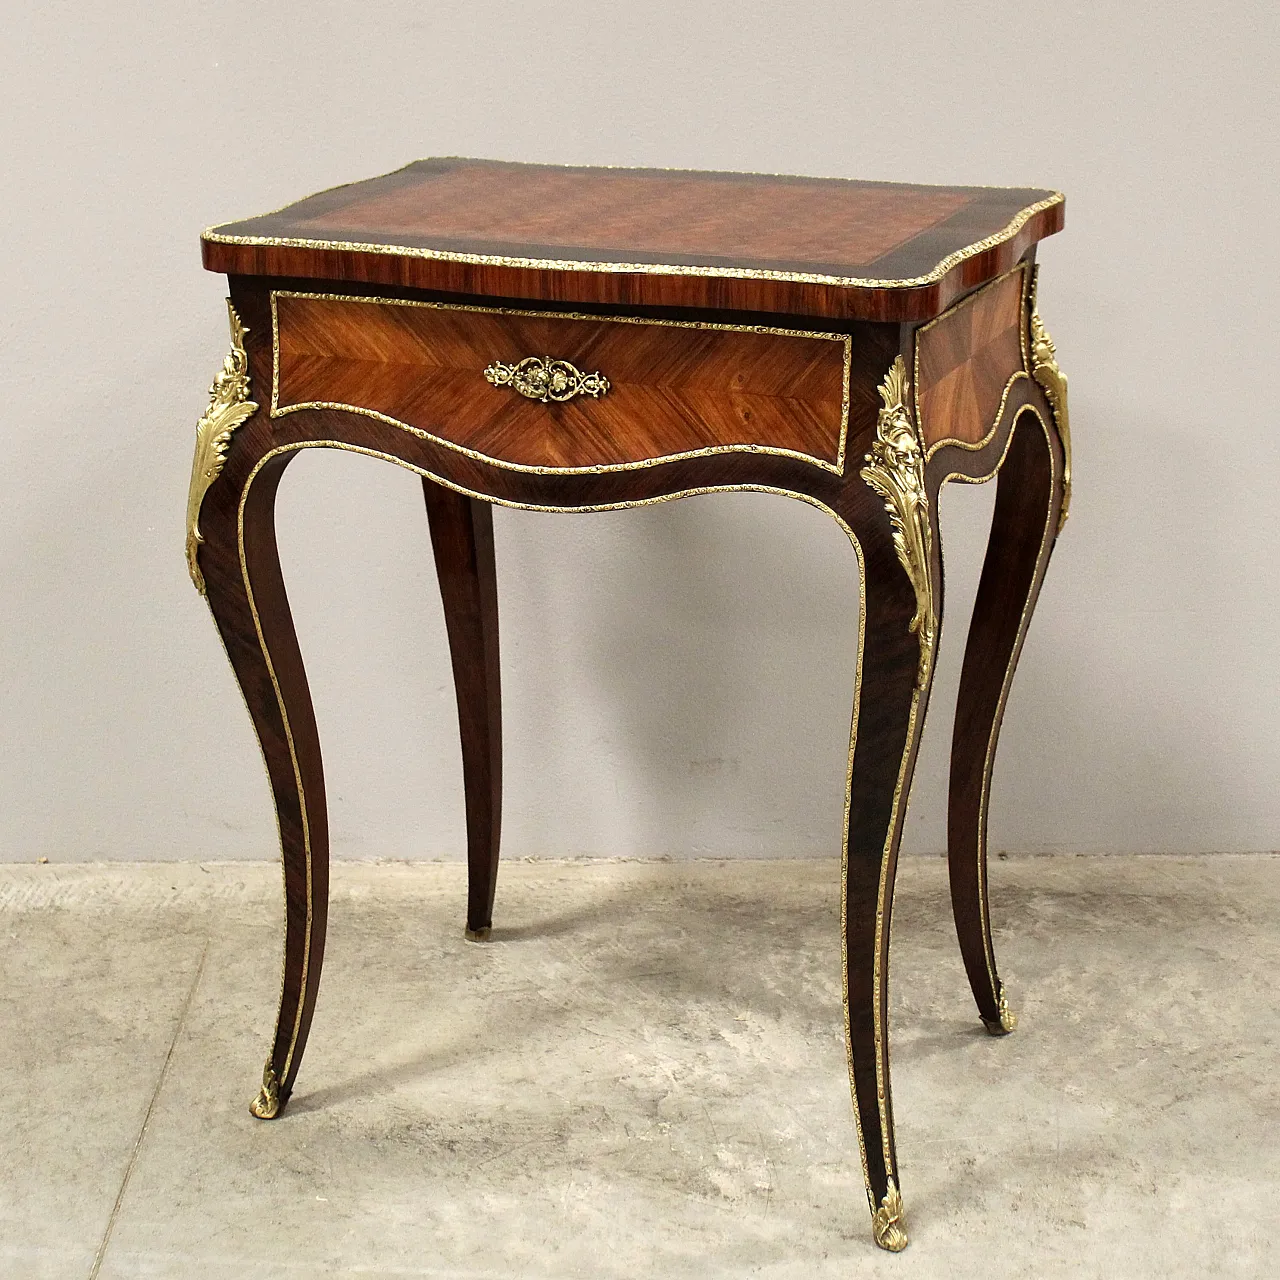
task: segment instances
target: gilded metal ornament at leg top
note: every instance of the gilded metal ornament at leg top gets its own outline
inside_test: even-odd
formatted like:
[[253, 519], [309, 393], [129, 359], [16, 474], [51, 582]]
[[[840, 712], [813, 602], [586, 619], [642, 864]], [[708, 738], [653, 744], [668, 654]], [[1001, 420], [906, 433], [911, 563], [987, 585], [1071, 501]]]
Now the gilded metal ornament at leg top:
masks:
[[894, 549], [915, 591], [916, 609], [908, 630], [918, 636], [920, 651], [917, 686], [923, 689], [930, 673], [936, 631], [931, 572], [932, 538], [924, 476], [924, 451], [908, 407], [908, 381], [905, 363], [899, 354], [878, 390], [883, 404], [878, 416], [876, 437], [860, 475], [867, 484], [884, 499], [891, 524]]
[[1056, 359], [1056, 348], [1039, 316], [1036, 301], [1037, 274], [1032, 283], [1032, 309], [1030, 319], [1032, 374], [1044, 391], [1050, 405], [1064, 452], [1063, 496], [1058, 525], [1059, 532], [1068, 518], [1071, 495], [1071, 440], [1068, 411], [1067, 380]]
[[198, 562], [198, 549], [203, 540], [199, 527], [199, 515], [205, 493], [222, 471], [232, 435], [257, 409], [258, 405], [248, 399], [250, 388], [248, 360], [244, 345], [245, 328], [229, 298], [227, 304], [233, 346], [210, 389], [210, 405], [197, 423], [195, 452], [189, 490], [187, 513], [186, 557], [191, 578], [201, 596], [206, 594], [205, 581]]

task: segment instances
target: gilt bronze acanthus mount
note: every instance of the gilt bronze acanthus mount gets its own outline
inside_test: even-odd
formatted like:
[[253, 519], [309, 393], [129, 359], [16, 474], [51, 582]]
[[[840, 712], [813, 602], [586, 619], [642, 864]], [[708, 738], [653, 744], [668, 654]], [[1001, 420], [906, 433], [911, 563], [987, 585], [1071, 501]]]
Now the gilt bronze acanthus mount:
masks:
[[936, 619], [931, 572], [932, 534], [924, 476], [924, 452], [908, 407], [908, 378], [904, 361], [898, 355], [879, 388], [882, 404], [878, 417], [876, 438], [860, 473], [864, 481], [883, 498], [890, 519], [894, 549], [915, 591], [916, 609], [908, 630], [918, 637], [920, 649], [917, 686], [924, 689], [930, 672], [936, 632]]
[[1030, 323], [1032, 374], [1043, 390], [1050, 404], [1064, 454], [1063, 495], [1058, 524], [1059, 533], [1068, 518], [1071, 497], [1072, 482], [1071, 463], [1071, 438], [1069, 422], [1066, 375], [1062, 372], [1056, 357], [1056, 347], [1039, 315], [1036, 294], [1038, 274], [1033, 278]]
[[227, 307], [231, 333], [232, 348], [210, 389], [210, 404], [199, 420], [196, 431], [196, 444], [189, 490], [187, 514], [186, 558], [191, 579], [202, 596], [206, 594], [205, 580], [198, 562], [198, 550], [203, 540], [199, 527], [199, 516], [205, 493], [222, 472], [232, 435], [259, 407], [249, 399], [250, 389], [248, 358], [244, 345], [246, 330], [229, 298]]

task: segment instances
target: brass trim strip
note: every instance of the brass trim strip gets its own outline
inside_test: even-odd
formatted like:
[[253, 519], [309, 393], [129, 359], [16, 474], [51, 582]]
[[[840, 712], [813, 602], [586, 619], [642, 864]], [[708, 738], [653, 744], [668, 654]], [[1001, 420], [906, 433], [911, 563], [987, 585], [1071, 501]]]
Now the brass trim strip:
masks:
[[1032, 217], [1065, 201], [1062, 192], [1053, 192], [1049, 197], [1021, 209], [1002, 230], [947, 255], [925, 275], [902, 279], [882, 279], [756, 268], [611, 262], [566, 259], [552, 259], [462, 252], [416, 247], [295, 237], [248, 236], [226, 234], [219, 229], [235, 223], [216, 224], [203, 231], [201, 239], [214, 243], [263, 247], [285, 247], [367, 253], [478, 265], [543, 270], [752, 279], [814, 284], [850, 288], [898, 289], [920, 287], [939, 281], [957, 265], [1012, 239]]
[[[508, 470], [534, 474], [597, 474], [641, 469], [687, 459], [726, 453], [753, 453], [794, 458], [842, 477], [844, 471], [849, 420], [852, 336], [844, 333], [698, 321], [682, 321], [630, 316], [602, 316], [576, 312], [554, 312], [523, 308], [494, 307], [320, 292], [273, 290], [271, 294], [273, 364], [271, 411], [272, 419], [303, 410], [335, 410], [360, 414], [397, 427], [421, 439], [448, 448], [473, 459]], [[836, 463], [805, 452], [761, 444], [731, 444], [710, 446], [631, 462], [594, 464], [580, 467], [550, 467], [512, 462], [477, 451], [378, 411], [343, 402], [309, 401], [279, 406], [280, 363], [278, 298], [312, 299], [348, 303], [402, 306], [490, 314], [752, 333], [842, 342], [843, 346], [842, 401]]]
[[[904, 750], [896, 781], [888, 828], [883, 849], [877, 899], [873, 968], [873, 1026], [876, 1051], [877, 1100], [881, 1119], [883, 1158], [891, 1187], [897, 1171], [892, 1157], [888, 1119], [889, 1107], [889, 1065], [887, 1019], [887, 985], [883, 971], [882, 954], [887, 962], [884, 938], [891, 925], [891, 908], [887, 917], [885, 906], [888, 889], [889, 856], [901, 825], [905, 823], [910, 790], [904, 786], [915, 742], [916, 726], [923, 689], [919, 684], [913, 691]], [[873, 1215], [877, 1211], [873, 1202]]]
[[[946, 436], [925, 448], [925, 463], [943, 446], [954, 446], [973, 451], [979, 451], [987, 446], [996, 435], [1005, 407], [1008, 395], [1013, 385], [1023, 377], [1028, 377], [1029, 359], [1027, 336], [1027, 286], [1024, 278], [1019, 307], [1019, 344], [1023, 362], [1021, 370], [1015, 371], [1007, 381], [1003, 390], [1000, 403], [990, 428], [979, 442], [971, 443]], [[989, 290], [1002, 283], [1015, 273], [1025, 273], [1027, 264], [1022, 261], [1013, 268], [960, 300], [937, 317], [922, 325], [915, 331], [913, 355], [913, 401], [917, 423], [921, 424], [922, 440], [924, 421], [919, 400], [920, 374], [920, 340], [930, 329], [961, 309], [975, 302]]]
[[[286, 1077], [296, 1044], [309, 964], [309, 944], [312, 919], [312, 857], [305, 791], [282, 693], [269, 654], [248, 575], [244, 543], [244, 509], [250, 489], [261, 469], [276, 456], [314, 448], [333, 448], [391, 462], [461, 494], [516, 509], [558, 513], [581, 513], [642, 507], [707, 493], [748, 491], [770, 493], [800, 500], [830, 515], [847, 535], [857, 557], [859, 572], [858, 644], [842, 828], [841, 873], [841, 938], [842, 998], [847, 1062], [856, 1132], [869, 1207], [874, 1217], [878, 1208], [872, 1191], [855, 1082], [853, 1046], [848, 1001], [848, 960], [847, 927], [849, 832], [854, 758], [856, 751], [863, 682], [866, 617], [866, 565], [861, 543], [851, 526], [837, 511], [811, 495], [774, 486], [747, 484], [700, 486], [650, 498], [604, 504], [561, 507], [497, 498], [446, 479], [394, 455], [335, 440], [310, 440], [281, 445], [265, 453], [246, 478], [239, 505], [238, 530], [240, 562], [249, 607], [285, 728], [299, 798], [306, 865], [307, 929], [299, 1003], [282, 1077]], [[888, 1061], [886, 1031], [879, 1013], [884, 977], [878, 951], [886, 888], [887, 855], [892, 846], [902, 797], [903, 781], [912, 748], [920, 690], [913, 697], [907, 735], [882, 862], [877, 913], [877, 953], [873, 963], [874, 1039], [877, 1079], [883, 1081]], [[886, 1110], [883, 1095], [879, 1100], [887, 1168], [890, 1177], [897, 1175], [888, 1153]]]

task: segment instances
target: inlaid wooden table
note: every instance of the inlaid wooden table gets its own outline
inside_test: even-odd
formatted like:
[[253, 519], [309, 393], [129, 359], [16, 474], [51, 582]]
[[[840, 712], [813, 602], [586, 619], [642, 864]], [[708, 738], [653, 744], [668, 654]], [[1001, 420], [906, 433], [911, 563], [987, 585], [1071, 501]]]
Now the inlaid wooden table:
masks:
[[491, 929], [499, 846], [501, 759], [497, 600], [491, 504], [565, 513], [610, 510], [708, 492], [754, 490], [800, 499], [828, 513], [847, 534], [860, 568], [859, 653], [847, 655], [854, 685], [842, 873], [845, 1032], [856, 1126], [877, 1244], [895, 1251], [907, 1244], [893, 1135], [887, 1028], [888, 943], [897, 853], [939, 634], [943, 584], [936, 501], [943, 482], [1000, 479], [990, 540], [965, 654], [952, 752], [949, 828], [950, 884], [963, 957], [983, 1023], [996, 1036], [1014, 1028], [992, 951], [984, 842], [993, 753], [1014, 667], [1071, 491], [1066, 385], [1035, 309], [1035, 242], [1063, 227], [1063, 196], [1042, 190], [916, 186], [741, 174], [570, 168], [440, 158], [305, 199], [277, 212], [204, 232], [204, 266], [229, 276], [232, 347], [199, 424], [187, 516], [187, 566], [212, 611], [262, 744], [278, 813], [286, 892], [285, 962], [276, 1036], [252, 1113], [270, 1119], [283, 1109], [297, 1077], [319, 985], [327, 919], [328, 833], [318, 733], [276, 550], [273, 502], [286, 465], [305, 448], [337, 448], [388, 460], [421, 475], [455, 676], [465, 778], [469, 879], [466, 933], [481, 940]]

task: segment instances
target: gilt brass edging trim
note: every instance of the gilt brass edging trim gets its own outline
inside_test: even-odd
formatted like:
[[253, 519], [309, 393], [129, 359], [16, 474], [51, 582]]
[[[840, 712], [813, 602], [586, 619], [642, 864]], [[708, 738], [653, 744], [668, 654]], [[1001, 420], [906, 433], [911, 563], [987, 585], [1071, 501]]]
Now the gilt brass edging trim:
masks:
[[[977, 478], [958, 472], [947, 473], [939, 482], [939, 494], [944, 485], [953, 480], [968, 484], [985, 484], [998, 475], [1010, 450], [1019, 420], [1024, 414], [1033, 415], [1045, 436], [1050, 458], [1050, 496], [1036, 564], [1031, 593], [1020, 615], [1019, 627], [1006, 669], [985, 752], [979, 804], [979, 909], [985, 961], [993, 995], [1000, 1013], [999, 1034], [1010, 1032], [1016, 1027], [1017, 1019], [1009, 1006], [1002, 981], [997, 976], [990, 930], [987, 867], [987, 818], [996, 742], [1012, 681], [1033, 610], [1038, 597], [1038, 582], [1042, 583], [1047, 563], [1046, 546], [1061, 528], [1061, 521], [1054, 528], [1053, 497], [1057, 489], [1058, 469], [1049, 427], [1036, 405], [1028, 403], [1020, 408], [1015, 415], [999, 459], [991, 471]], [[990, 1032], [991, 1024], [984, 1022]]]
[[[890, 1143], [889, 1116], [889, 1062], [887, 1024], [887, 985], [883, 971], [888, 957], [886, 942], [890, 932], [891, 911], [886, 911], [891, 851], [901, 823], [905, 822], [906, 806], [909, 796], [905, 783], [915, 744], [916, 728], [923, 689], [919, 686], [913, 691], [903, 755], [900, 762], [881, 861], [877, 898], [873, 967], [873, 1023], [876, 1052], [877, 1099], [881, 1122], [883, 1156], [890, 1190], [894, 1190], [896, 1168]], [[873, 1214], [878, 1213], [873, 1202]]]
[[[990, 428], [978, 442], [971, 443], [946, 436], [925, 447], [925, 463], [929, 461], [938, 450], [945, 446], [952, 446], [976, 452], [986, 447], [996, 435], [1012, 388], [1018, 381], [1029, 376], [1030, 361], [1027, 336], [1028, 290], [1024, 279], [1019, 306], [1019, 346], [1022, 358], [1022, 367], [1011, 374], [1003, 389], [1000, 403]], [[913, 349], [913, 378], [912, 395], [916, 419], [920, 427], [923, 444], [924, 421], [919, 400], [920, 376], [920, 341], [929, 330], [958, 311], [977, 301], [989, 290], [999, 285], [1013, 275], [1026, 272], [1028, 263], [1021, 261], [1013, 268], [960, 300], [938, 316], [922, 325], [915, 331]]]
[[[675, 461], [727, 453], [752, 453], [794, 458], [843, 477], [849, 424], [852, 336], [845, 333], [699, 321], [682, 321], [618, 315], [602, 316], [583, 313], [445, 303], [413, 299], [273, 289], [270, 296], [272, 320], [273, 369], [270, 415], [273, 419], [310, 408], [351, 412], [393, 425], [414, 436], [489, 465], [522, 473], [551, 475], [592, 474], [638, 470]], [[843, 344], [841, 411], [836, 463], [800, 451], [759, 444], [717, 445], [625, 463], [603, 463], [580, 467], [550, 467], [512, 462], [479, 452], [375, 410], [344, 402], [308, 401], [279, 407], [280, 364], [278, 298], [312, 299], [337, 302], [403, 306], [548, 319], [565, 319], [737, 332], [838, 341]]]
[[869, 289], [901, 289], [925, 286], [939, 281], [955, 267], [1010, 240], [1036, 215], [1064, 202], [1064, 195], [1054, 191], [1049, 197], [1023, 208], [999, 231], [947, 255], [925, 275], [902, 279], [881, 279], [757, 268], [606, 262], [571, 259], [552, 259], [459, 252], [417, 247], [293, 237], [245, 236], [222, 233], [219, 228], [235, 223], [218, 224], [204, 230], [201, 238], [207, 242], [262, 247], [287, 247], [375, 254], [477, 265], [574, 272], [644, 274], [764, 280]]

